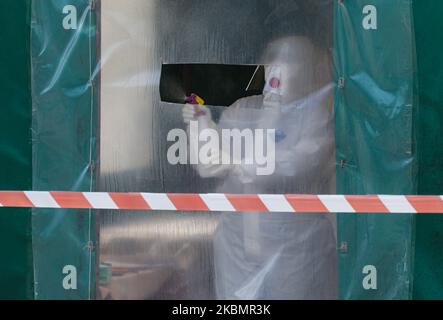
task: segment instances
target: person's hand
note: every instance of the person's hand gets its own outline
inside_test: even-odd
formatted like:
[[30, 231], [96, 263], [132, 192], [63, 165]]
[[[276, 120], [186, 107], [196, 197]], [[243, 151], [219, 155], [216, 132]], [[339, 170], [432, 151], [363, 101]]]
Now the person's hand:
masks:
[[182, 110], [183, 121], [187, 124], [189, 125], [189, 124], [191, 120], [195, 120], [195, 110], [194, 105], [190, 104], [185, 104]]
[[187, 124], [189, 125], [190, 121], [194, 121], [202, 119], [203, 120], [209, 123], [212, 119], [210, 110], [205, 106], [201, 105], [185, 104], [182, 110], [183, 121]]

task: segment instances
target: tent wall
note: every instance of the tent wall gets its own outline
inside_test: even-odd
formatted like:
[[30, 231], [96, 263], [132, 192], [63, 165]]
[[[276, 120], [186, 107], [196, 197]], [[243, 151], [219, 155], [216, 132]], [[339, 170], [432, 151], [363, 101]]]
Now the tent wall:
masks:
[[[33, 139], [33, 190], [95, 191], [96, 151], [96, 139], [98, 78], [93, 75], [97, 65], [96, 38], [96, 3], [88, 0], [53, 0], [51, 1], [32, 1], [32, 48], [31, 52], [32, 66], [33, 121], [32, 125]], [[35, 209], [32, 222], [35, 284], [35, 298], [40, 299], [90, 299], [94, 297], [95, 270], [95, 233], [94, 214], [91, 210]], [[72, 13], [76, 21], [75, 25], [66, 24], [64, 10], [76, 7]], [[75, 276], [77, 283], [73, 286], [69, 276]]]
[[[371, 1], [371, 6], [364, 0], [338, 2], [335, 20], [336, 77], [340, 84], [337, 88], [334, 107], [337, 151], [337, 194], [414, 194], [417, 189], [417, 159], [414, 114], [417, 107], [414, 86], [415, 62], [411, 0]], [[345, 299], [406, 299], [411, 298], [414, 236], [414, 216], [406, 214], [402, 215], [351, 214], [338, 216], [338, 233], [340, 298]], [[376, 287], [364, 287], [365, 271], [368, 267], [377, 273]], [[370, 23], [366, 20], [370, 13], [374, 14]]]
[[[25, 190], [31, 188], [31, 130], [31, 94], [29, 90], [30, 78], [29, 69], [30, 65], [29, 48], [30, 44], [29, 37], [28, 0], [2, 0], [0, 4], [0, 20], [2, 24], [0, 31], [0, 102], [1, 115], [0, 120], [0, 190]], [[0, 209], [0, 299], [33, 299], [33, 280], [31, 230], [31, 213], [29, 209]]]
[[[443, 2], [439, 0], [431, 0], [425, 1], [415, 0], [414, 5], [415, 31], [417, 51], [417, 73], [419, 104], [419, 114], [417, 120], [419, 124], [418, 142], [419, 154], [418, 194], [439, 195], [443, 194], [443, 71], [443, 57], [441, 53], [443, 49], [443, 41], [440, 36], [443, 29], [443, 21], [440, 16], [443, 11]], [[438, 215], [417, 216], [416, 227], [416, 243], [414, 271], [414, 284], [413, 299], [443, 299], [443, 216]]]

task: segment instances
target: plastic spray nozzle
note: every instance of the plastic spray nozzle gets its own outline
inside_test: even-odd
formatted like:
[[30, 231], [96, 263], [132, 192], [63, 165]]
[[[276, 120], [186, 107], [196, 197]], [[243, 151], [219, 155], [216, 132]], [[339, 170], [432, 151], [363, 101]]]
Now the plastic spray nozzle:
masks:
[[199, 96], [193, 93], [189, 96], [186, 97], [185, 101], [188, 103], [195, 105], [204, 105], [205, 103], [205, 101]]
[[198, 95], [193, 93], [189, 96], [187, 96], [185, 100], [187, 104], [188, 103], [194, 105], [197, 117], [204, 115], [206, 115], [206, 113], [205, 111], [200, 109], [198, 106], [201, 106], [205, 104], [205, 103], [204, 99], [199, 96]]

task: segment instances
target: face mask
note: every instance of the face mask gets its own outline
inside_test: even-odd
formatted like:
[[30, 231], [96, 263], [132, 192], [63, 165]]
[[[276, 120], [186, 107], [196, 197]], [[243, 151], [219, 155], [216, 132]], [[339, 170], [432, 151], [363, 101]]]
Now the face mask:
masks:
[[263, 91], [264, 101], [264, 107], [276, 107], [280, 106], [282, 98], [282, 92], [281, 87], [282, 83], [281, 72], [281, 67], [273, 65], [266, 65], [265, 68], [265, 79], [266, 83]]
[[293, 102], [302, 100], [323, 86], [330, 81], [328, 74], [329, 66], [329, 61], [325, 59], [326, 55], [316, 49], [308, 38], [304, 37], [285, 37], [269, 43], [263, 54], [261, 60], [265, 66], [265, 77], [266, 83], [263, 92], [265, 105], [271, 106], [292, 104]]

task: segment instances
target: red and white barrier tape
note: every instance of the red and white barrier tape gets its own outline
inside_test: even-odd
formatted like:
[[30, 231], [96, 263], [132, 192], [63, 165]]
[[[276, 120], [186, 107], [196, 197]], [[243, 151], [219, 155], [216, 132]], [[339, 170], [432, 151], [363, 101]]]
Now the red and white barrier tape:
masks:
[[128, 193], [72, 192], [0, 191], [0, 207], [54, 208], [77, 209], [143, 210], [189, 211], [250, 212], [288, 212], [292, 213], [301, 212], [338, 213], [443, 213], [443, 196], [409, 196], [377, 195], [272, 195], [194, 194]]

